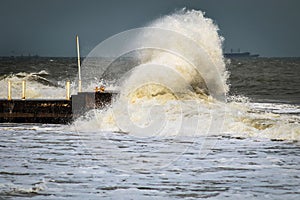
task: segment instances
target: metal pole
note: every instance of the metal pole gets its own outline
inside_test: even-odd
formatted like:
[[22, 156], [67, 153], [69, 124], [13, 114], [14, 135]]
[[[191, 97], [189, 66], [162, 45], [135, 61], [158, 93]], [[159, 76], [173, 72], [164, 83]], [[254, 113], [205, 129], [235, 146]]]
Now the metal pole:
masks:
[[9, 100], [13, 99], [11, 97], [11, 82], [12, 81], [8, 80], [8, 100]]
[[78, 70], [78, 92], [81, 92], [82, 91], [81, 80], [81, 71], [80, 56], [79, 42], [79, 38], [80, 37], [76, 36], [77, 50], [77, 54]]
[[25, 100], [26, 98], [26, 82], [24, 79], [22, 82], [22, 99]]
[[70, 81], [67, 81], [66, 84], [66, 100], [70, 100]]

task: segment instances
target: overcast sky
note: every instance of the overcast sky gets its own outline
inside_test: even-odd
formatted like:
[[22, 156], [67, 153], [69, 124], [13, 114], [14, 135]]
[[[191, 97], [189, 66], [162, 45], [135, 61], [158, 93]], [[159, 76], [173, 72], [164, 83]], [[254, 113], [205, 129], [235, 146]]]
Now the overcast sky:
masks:
[[224, 47], [226, 51], [239, 48], [243, 51], [248, 51], [266, 56], [300, 56], [300, 0], [295, 0], [0, 0], [0, 55], [19, 55], [38, 54], [42, 56], [76, 56], [75, 43], [74, 44], [76, 33], [80, 36], [82, 54], [85, 55], [104, 39], [125, 30], [140, 27], [157, 18], [171, 13], [183, 7], [205, 11], [206, 15], [214, 20], [220, 29], [220, 34], [225, 37]]

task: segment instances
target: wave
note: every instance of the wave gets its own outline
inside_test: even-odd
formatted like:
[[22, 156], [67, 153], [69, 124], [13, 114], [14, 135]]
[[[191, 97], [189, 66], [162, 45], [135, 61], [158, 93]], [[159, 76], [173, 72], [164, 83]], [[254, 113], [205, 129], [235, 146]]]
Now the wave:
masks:
[[[169, 136], [228, 135], [242, 137], [262, 137], [279, 139], [300, 140], [299, 116], [285, 113], [277, 113], [270, 111], [265, 107], [261, 110], [244, 97], [240, 96], [227, 96], [229, 86], [226, 81], [230, 73], [226, 70], [222, 50], [223, 38], [218, 35], [218, 28], [211, 19], [205, 17], [201, 11], [183, 9], [171, 15], [160, 18], [151, 23], [144, 29], [132, 38], [129, 45], [136, 44], [142, 48], [128, 55], [136, 60], [131, 67], [117, 66], [111, 64], [114, 68], [92, 70], [90, 59], [95, 57], [97, 50], [93, 50], [85, 63], [90, 74], [95, 75], [94, 79], [99, 79], [95, 74], [99, 71], [106, 76], [115, 81], [116, 86], [120, 89], [120, 95], [111, 106], [103, 110], [92, 110], [85, 116], [77, 120], [71, 127], [80, 132], [103, 131], [121, 132], [141, 136]], [[289, 107], [294, 111], [300, 108]], [[275, 108], [279, 105], [271, 105]], [[109, 77], [109, 73], [114, 74]]]
[[[7, 88], [7, 82], [10, 80], [12, 84], [12, 98], [17, 99], [21, 99], [22, 89], [22, 81], [25, 80], [26, 82], [26, 98], [40, 98], [49, 99], [53, 98], [54, 99], [65, 98], [65, 89], [64, 82], [57, 81], [53, 81], [47, 78], [51, 75], [45, 70], [40, 70], [42, 71], [29, 73], [27, 72], [20, 72], [13, 74], [6, 74], [0, 78], [0, 86], [3, 88]], [[0, 91], [0, 98], [7, 98], [7, 91], [8, 90], [4, 89]], [[72, 92], [75, 93], [74, 85]]]
[[[201, 11], [183, 9], [173, 14], [160, 18], [150, 23], [136, 35], [129, 40], [128, 46], [140, 47], [135, 52], [125, 52], [127, 57], [137, 61], [131, 62], [132, 66], [117, 65], [110, 61], [110, 67], [104, 69], [96, 68], [95, 59], [96, 52], [101, 52], [96, 47], [86, 59], [83, 66], [85, 73], [92, 76], [87, 78], [97, 80], [107, 77], [112, 81], [119, 90], [120, 94], [113, 104], [104, 110], [92, 110], [80, 119], [76, 120], [71, 128], [79, 132], [104, 131], [121, 132], [139, 136], [170, 136], [227, 135], [242, 137], [258, 137], [278, 139], [300, 140], [300, 117], [294, 114], [300, 107], [290, 106], [288, 112], [276, 113], [281, 105], [272, 104], [273, 110], [269, 110], [266, 106], [250, 103], [248, 99], [242, 96], [227, 96], [229, 86], [227, 82], [229, 73], [226, 69], [222, 49], [223, 38], [218, 35], [218, 28], [211, 19], [205, 17]], [[132, 34], [132, 31], [124, 34]]]
[[[17, 197], [21, 197], [25, 198], [32, 197], [39, 195], [44, 189], [45, 191], [45, 184], [43, 182], [35, 184], [35, 186], [27, 188], [22, 187], [12, 184], [0, 184], [0, 194], [1, 196], [6, 198]], [[14, 173], [11, 174], [15, 175]]]

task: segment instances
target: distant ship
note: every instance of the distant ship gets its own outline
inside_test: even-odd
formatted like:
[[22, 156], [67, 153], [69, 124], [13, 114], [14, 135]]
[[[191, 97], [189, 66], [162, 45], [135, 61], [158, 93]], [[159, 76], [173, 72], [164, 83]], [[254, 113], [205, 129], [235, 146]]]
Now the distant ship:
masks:
[[233, 52], [232, 49], [230, 53], [224, 53], [224, 57], [229, 58], [246, 58], [259, 57], [259, 54], [252, 54], [249, 52], [240, 52], [240, 50], [237, 51], [239, 52]]

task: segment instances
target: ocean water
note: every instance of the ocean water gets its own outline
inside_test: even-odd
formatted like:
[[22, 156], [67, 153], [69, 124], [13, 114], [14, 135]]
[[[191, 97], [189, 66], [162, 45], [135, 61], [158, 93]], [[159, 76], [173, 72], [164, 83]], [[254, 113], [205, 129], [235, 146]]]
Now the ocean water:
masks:
[[[223, 38], [218, 35], [218, 27], [199, 11], [188, 11], [184, 10], [151, 22], [148, 26], [154, 28], [143, 30], [129, 42], [152, 48], [146, 48], [128, 52], [119, 58], [101, 57], [101, 45], [85, 58], [82, 65], [84, 90], [90, 91], [99, 84], [105, 84], [108, 90], [116, 90], [121, 94], [114, 100], [113, 104], [102, 110], [92, 110], [84, 116], [67, 125], [37, 124], [0, 124], [0, 199], [207, 199], [298, 199], [300, 195], [300, 70], [300, 58], [252, 58], [224, 59], [222, 55], [222, 44]], [[76, 58], [31, 58], [0, 58], [0, 98], [6, 98], [7, 81], [11, 80], [13, 84], [13, 98], [21, 98], [21, 80], [27, 80], [27, 98], [65, 98], [65, 80], [72, 80], [72, 94], [76, 93], [77, 71]], [[197, 45], [201, 47], [196, 52]], [[160, 30], [161, 26], [167, 30]], [[174, 29], [176, 33], [169, 31]]]

